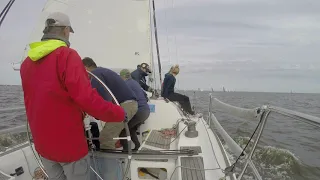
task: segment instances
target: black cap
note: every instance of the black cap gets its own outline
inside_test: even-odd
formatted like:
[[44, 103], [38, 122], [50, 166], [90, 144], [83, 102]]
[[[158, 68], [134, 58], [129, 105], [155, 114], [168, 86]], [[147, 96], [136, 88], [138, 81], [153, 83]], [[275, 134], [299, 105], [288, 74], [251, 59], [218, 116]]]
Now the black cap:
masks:
[[139, 66], [142, 68], [146, 69], [147, 74], [148, 73], [152, 73], [150, 69], [150, 67], [147, 63], [143, 63]]

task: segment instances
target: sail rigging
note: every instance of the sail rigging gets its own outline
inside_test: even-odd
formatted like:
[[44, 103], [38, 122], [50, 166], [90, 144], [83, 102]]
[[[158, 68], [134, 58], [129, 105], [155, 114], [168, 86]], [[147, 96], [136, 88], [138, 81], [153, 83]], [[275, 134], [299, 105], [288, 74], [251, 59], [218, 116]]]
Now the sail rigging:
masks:
[[160, 56], [159, 46], [158, 39], [157, 27], [156, 20], [155, 8], [155, 4], [154, 0], [152, 0], [153, 17], [154, 30], [155, 40], [157, 54], [157, 58], [159, 71], [160, 84], [162, 84], [162, 70]]
[[10, 0], [2, 11], [1, 10], [0, 17], [0, 28], [1, 26], [4, 21], [6, 17], [6, 16], [11, 8], [15, 1], [16, 0]]

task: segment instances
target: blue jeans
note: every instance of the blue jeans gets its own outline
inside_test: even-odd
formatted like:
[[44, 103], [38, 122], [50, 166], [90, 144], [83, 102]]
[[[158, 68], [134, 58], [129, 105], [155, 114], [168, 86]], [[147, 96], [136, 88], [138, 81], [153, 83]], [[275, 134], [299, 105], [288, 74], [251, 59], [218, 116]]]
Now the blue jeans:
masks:
[[[123, 175], [121, 174], [123, 174], [121, 170], [121, 165], [118, 159], [112, 158], [98, 157], [93, 158], [95, 159], [91, 158], [91, 164], [92, 168], [96, 171], [103, 180], [121, 180]], [[95, 173], [91, 170], [91, 176], [90, 174], [91, 180], [102, 180], [98, 177], [97, 177]], [[95, 167], [94, 160], [95, 162], [97, 167]]]

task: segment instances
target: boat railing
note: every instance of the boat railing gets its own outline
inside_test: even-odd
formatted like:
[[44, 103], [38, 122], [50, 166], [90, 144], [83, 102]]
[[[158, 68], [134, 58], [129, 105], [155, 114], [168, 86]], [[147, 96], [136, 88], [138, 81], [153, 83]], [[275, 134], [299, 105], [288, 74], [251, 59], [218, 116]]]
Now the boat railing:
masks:
[[[234, 167], [241, 156], [244, 156], [245, 164], [241, 172], [237, 178], [237, 180], [241, 180], [249, 165], [256, 179], [262, 180], [262, 178], [254, 164], [252, 160], [253, 153], [254, 153], [262, 134], [269, 116], [270, 112], [281, 114], [285, 116], [290, 117], [317, 127], [320, 127], [320, 118], [306, 114], [282, 108], [274, 106], [270, 106], [264, 105], [262, 107], [251, 109], [247, 109], [234, 106], [225, 103], [215, 98], [210, 94], [209, 102], [208, 117], [207, 122], [209, 126], [213, 124], [220, 136], [222, 137], [232, 153], [239, 157], [235, 163], [229, 167], [228, 166], [225, 170], [226, 175], [233, 173]], [[259, 123], [257, 127], [252, 136], [257, 132], [257, 135], [253, 142], [252, 148], [248, 154], [244, 152], [245, 148], [243, 149], [232, 139], [220, 124], [213, 112], [213, 110], [219, 110], [230, 115], [248, 120], [258, 121]]]
[[[214, 97], [210, 93], [209, 101], [208, 116], [207, 123], [209, 126], [213, 125], [216, 129], [219, 134], [223, 139], [229, 148], [231, 152], [239, 158], [244, 156], [245, 164], [241, 172], [237, 178], [237, 180], [241, 180], [248, 167], [250, 167], [256, 179], [262, 180], [262, 178], [254, 164], [252, 160], [253, 154], [262, 135], [266, 123], [271, 112], [281, 114], [285, 116], [293, 118], [316, 127], [320, 128], [320, 118], [306, 114], [294, 111], [279, 107], [273, 106], [264, 105], [260, 107], [251, 109], [236, 107], [223, 102]], [[253, 121], [258, 121], [259, 123], [252, 136], [257, 132], [257, 135], [253, 142], [253, 146], [248, 154], [235, 142], [224, 129], [220, 124], [213, 112], [213, 110], [218, 110], [233, 116]], [[0, 135], [24, 132], [27, 130], [26, 125], [22, 125], [17, 127], [1, 130], [0, 131]], [[24, 107], [17, 107], [11, 108], [0, 109], [0, 113], [9, 112], [20, 111], [24, 111]], [[237, 161], [234, 164], [224, 170], [227, 176], [234, 173], [233, 171]], [[250, 139], [248, 143], [251, 143]]]

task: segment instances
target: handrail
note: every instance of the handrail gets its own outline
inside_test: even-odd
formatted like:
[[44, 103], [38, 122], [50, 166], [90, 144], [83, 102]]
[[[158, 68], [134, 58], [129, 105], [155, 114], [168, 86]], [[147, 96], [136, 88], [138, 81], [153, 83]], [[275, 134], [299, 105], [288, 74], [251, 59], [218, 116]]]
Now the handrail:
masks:
[[[126, 169], [124, 173], [124, 175], [123, 180], [126, 177], [129, 171], [132, 156], [131, 143], [131, 138], [128, 124], [128, 120], [129, 119], [125, 118], [124, 123], [124, 128], [126, 132], [127, 137], [125, 138], [128, 142], [128, 161]], [[87, 70], [88, 74], [89, 74], [97, 80], [111, 96], [112, 97], [116, 104], [120, 106], [120, 104], [117, 99], [109, 88], [105, 84], [103, 81], [91, 72]], [[113, 138], [116, 139], [125, 139], [120, 137], [118, 138]]]
[[318, 117], [299, 112], [279, 107], [275, 106], [268, 106], [264, 105], [264, 106], [252, 109], [247, 109], [234, 106], [225, 103], [215, 98], [212, 99], [212, 104], [216, 107], [222, 109], [226, 112], [232, 115], [240, 118], [244, 118], [250, 120], [257, 119], [261, 114], [263, 109], [267, 109], [273, 112], [297, 119], [306, 123], [310, 124], [314, 126], [320, 127], [320, 118]]
[[[229, 136], [220, 124], [212, 112], [213, 104], [215, 108], [218, 108], [231, 115], [249, 120], [260, 120], [260, 123], [258, 125], [258, 134], [254, 141], [253, 146], [249, 154], [246, 154], [246, 160], [245, 165], [240, 174], [237, 178], [237, 180], [240, 180], [243, 176], [248, 166], [252, 169], [253, 173], [257, 179], [262, 180], [262, 178], [256, 168], [252, 161], [252, 157], [255, 150], [260, 139], [264, 129], [270, 113], [273, 112], [294, 118], [302, 122], [304, 122], [317, 127], [320, 127], [320, 118], [310, 115], [274, 106], [267, 106], [265, 105], [261, 107], [253, 109], [247, 109], [234, 106], [225, 103], [215, 98], [214, 99], [210, 93], [209, 111], [208, 124], [213, 123], [218, 131], [229, 147], [231, 151], [237, 155], [241, 154], [242, 150], [238, 144]], [[226, 175], [229, 173], [226, 168]]]
[[273, 112], [274, 112], [290, 117], [294, 118], [298, 120], [300, 120], [311, 125], [316, 126], [320, 128], [320, 118], [310, 115], [299, 112], [293, 111], [294, 110], [289, 110], [284, 108], [273, 106], [269, 106], [269, 109]]
[[227, 113], [237, 117], [249, 120], [255, 120], [259, 119], [261, 114], [261, 110], [260, 108], [250, 109], [242, 108], [230, 105], [225, 103], [221, 101], [216, 98], [213, 98], [212, 101], [212, 105], [215, 107], [222, 109]]
[[220, 124], [216, 117], [215, 117], [213, 113], [211, 113], [211, 122], [213, 123], [217, 130], [223, 138], [228, 146], [231, 150], [236, 156], [240, 156], [242, 152], [242, 148], [232, 139]]

